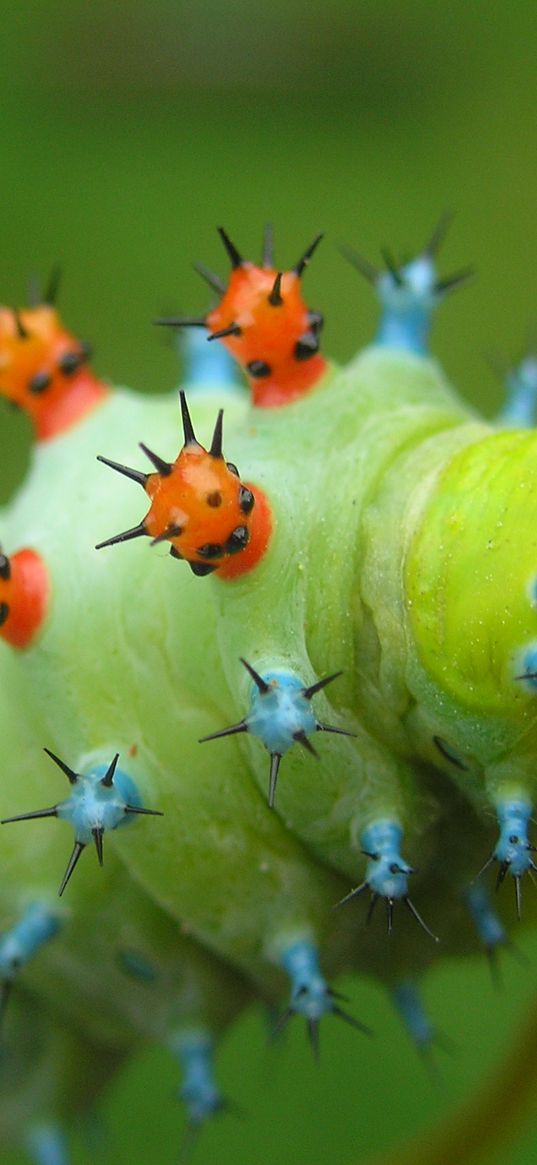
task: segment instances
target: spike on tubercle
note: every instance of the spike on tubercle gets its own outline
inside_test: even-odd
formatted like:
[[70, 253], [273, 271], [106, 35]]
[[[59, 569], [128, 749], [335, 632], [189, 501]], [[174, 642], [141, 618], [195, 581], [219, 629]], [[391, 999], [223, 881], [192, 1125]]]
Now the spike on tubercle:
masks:
[[57, 915], [40, 902], [33, 902], [27, 906], [18, 921], [0, 935], [0, 1012], [3, 1011], [13, 983], [23, 966], [37, 953], [41, 946], [55, 936], [60, 928], [60, 921]]
[[219, 1090], [214, 1071], [214, 1045], [209, 1032], [200, 1029], [172, 1033], [168, 1043], [181, 1068], [182, 1080], [179, 1095], [185, 1107], [189, 1126], [193, 1129], [198, 1129], [214, 1116], [226, 1108], [226, 1101]]
[[30, 1126], [25, 1137], [25, 1144], [33, 1165], [69, 1165], [70, 1159], [66, 1138], [62, 1129], [56, 1122], [49, 1121], [35, 1123]]
[[41, 556], [33, 549], [23, 548], [8, 558], [0, 547], [0, 637], [16, 648], [24, 648], [29, 646], [38, 634], [46, 618], [50, 589], [47, 569]]
[[399, 265], [385, 247], [381, 250], [386, 269], [381, 272], [351, 248], [344, 248], [343, 253], [357, 270], [374, 286], [382, 311], [374, 343], [387, 348], [404, 350], [420, 355], [427, 355], [429, 348], [429, 338], [434, 310], [446, 294], [465, 283], [474, 273], [469, 269], [465, 269], [450, 276], [440, 279], [437, 272], [436, 255], [443, 240], [452, 216], [446, 213], [440, 220], [429, 241], [420, 254], [410, 261]]
[[116, 754], [109, 765], [96, 765], [86, 774], [76, 772], [47, 748], [47, 753], [69, 779], [72, 791], [68, 798], [48, 808], [23, 813], [2, 820], [0, 824], [51, 817], [66, 821], [72, 826], [75, 836], [75, 842], [59, 890], [60, 897], [65, 889], [84, 849], [90, 843], [94, 844], [99, 864], [103, 864], [103, 834], [131, 821], [134, 815], [162, 816], [160, 811], [144, 808], [138, 788], [128, 774], [116, 766], [120, 755]]
[[200, 743], [230, 735], [246, 732], [259, 738], [270, 754], [270, 768], [268, 802], [270, 808], [274, 807], [277, 780], [281, 758], [296, 742], [317, 759], [318, 755], [309, 739], [311, 733], [320, 731], [345, 735], [353, 735], [343, 729], [319, 722], [311, 706], [312, 697], [329, 683], [337, 678], [341, 673], [335, 673], [308, 686], [293, 672], [286, 669], [272, 669], [261, 675], [246, 659], [240, 659], [252, 679], [250, 711], [242, 721], [203, 738]]
[[[319, 350], [323, 320], [320, 313], [310, 311], [302, 299], [301, 278], [322, 236], [318, 235], [294, 267], [284, 271], [272, 266], [272, 237], [265, 234], [262, 267], [243, 259], [223, 229], [218, 228], [232, 266], [228, 284], [217, 305], [201, 320], [180, 318], [157, 321], [163, 324], [179, 327], [202, 323], [207, 328], [207, 340], [219, 339], [244, 370], [248, 378], [254, 404], [259, 407], [275, 407], [284, 405], [302, 397], [315, 387], [328, 368]], [[215, 277], [210, 273], [212, 290], [219, 290]]]
[[500, 834], [499, 838], [488, 860], [479, 872], [478, 877], [494, 862], [499, 864], [496, 882], [497, 891], [509, 873], [513, 879], [517, 917], [521, 919], [522, 907], [522, 877], [528, 872], [537, 871], [537, 866], [532, 857], [533, 849], [528, 840], [528, 825], [532, 811], [531, 803], [522, 797], [511, 797], [498, 801], [496, 808]]
[[5, 307], [0, 308], [0, 394], [25, 411], [30, 417], [38, 440], [49, 439], [60, 434], [82, 419], [107, 397], [109, 389], [93, 373], [88, 366], [90, 348], [65, 329], [52, 303], [41, 304], [18, 311]]
[[383, 898], [386, 904], [387, 924], [388, 933], [392, 933], [394, 904], [401, 900], [420, 926], [435, 942], [439, 941], [437, 937], [429, 928], [410, 899], [408, 891], [408, 876], [415, 872], [401, 855], [401, 846], [403, 831], [399, 823], [391, 819], [379, 819], [364, 830], [361, 836], [361, 850], [368, 858], [365, 877], [361, 884], [349, 892], [336, 906], [342, 906], [369, 889], [371, 896], [367, 919], [369, 923], [378, 899]]
[[289, 1005], [278, 1021], [275, 1031], [279, 1032], [294, 1015], [301, 1015], [305, 1018], [308, 1036], [314, 1056], [317, 1060], [319, 1053], [319, 1026], [321, 1018], [328, 1013], [341, 1019], [364, 1034], [371, 1035], [371, 1029], [348, 1013], [339, 1006], [340, 995], [329, 986], [321, 972], [318, 953], [316, 945], [310, 939], [301, 939], [284, 947], [280, 956], [281, 965], [289, 977], [291, 988]]
[[97, 544], [97, 549], [149, 535], [153, 546], [169, 540], [172, 555], [189, 563], [194, 574], [202, 576], [215, 572], [222, 579], [235, 579], [255, 567], [266, 552], [272, 531], [271, 505], [259, 486], [241, 480], [235, 466], [225, 460], [223, 454], [223, 409], [217, 415], [209, 450], [205, 449], [197, 439], [185, 393], [180, 391], [184, 444], [174, 462], [168, 462], [142, 444], [142, 448], [156, 471], [146, 474], [103, 457], [97, 458], [116, 471], [142, 485], [151, 502], [150, 509], [140, 524]]

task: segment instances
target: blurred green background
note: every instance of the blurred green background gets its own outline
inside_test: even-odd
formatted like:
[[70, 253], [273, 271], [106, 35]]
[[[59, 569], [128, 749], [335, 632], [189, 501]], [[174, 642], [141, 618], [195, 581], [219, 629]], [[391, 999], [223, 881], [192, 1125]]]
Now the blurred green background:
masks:
[[[149, 321], [160, 312], [200, 313], [207, 308], [206, 290], [191, 266], [198, 259], [224, 274], [228, 267], [214, 228], [221, 222], [246, 256], [258, 256], [263, 222], [275, 223], [278, 261], [288, 267], [321, 228], [328, 234], [306, 277], [307, 301], [327, 314], [324, 351], [344, 361], [370, 337], [376, 312], [370, 290], [338, 254], [337, 245], [349, 241], [374, 262], [384, 242], [402, 256], [418, 251], [444, 208], [457, 213], [441, 259], [442, 273], [475, 264], [477, 280], [443, 305], [434, 335], [434, 350], [462, 391], [492, 414], [502, 396], [486, 354], [516, 359], [535, 320], [537, 239], [534, 225], [537, 9], [534, 2], [432, 3], [427, 0], [341, 0], [256, 4], [248, 0], [91, 0], [5, 0], [2, 10], [0, 201], [3, 226], [1, 301], [21, 304], [31, 272], [45, 277], [57, 260], [65, 270], [60, 306], [70, 327], [95, 343], [97, 369], [112, 380], [148, 391], [167, 389], [178, 381], [175, 352]], [[203, 1134], [191, 1159], [239, 1165], [355, 1163], [404, 1138], [454, 1108], [501, 1059], [532, 995], [537, 942], [522, 932], [520, 943], [534, 963], [522, 968], [508, 952], [502, 957], [504, 991], [495, 993], [484, 962], [442, 965], [425, 984], [426, 999], [440, 1029], [450, 1033], [456, 1046], [451, 1058], [438, 1052], [444, 1084], [434, 1088], [378, 990], [369, 983], [350, 985], [354, 1011], [376, 1029], [373, 1042], [326, 1021], [320, 1067], [314, 1067], [298, 1020], [278, 1047], [267, 1047], [266, 1027], [258, 1015], [247, 1016], [223, 1042], [218, 1063], [223, 1091], [245, 1107], [245, 1117], [224, 1116]], [[176, 1162], [183, 1120], [174, 1097], [175, 1068], [165, 1054], [153, 1049], [140, 1057], [118, 1081], [106, 1107], [113, 1147], [98, 1160], [136, 1165]], [[23, 418], [1, 408], [0, 431], [4, 497], [23, 473], [29, 435]], [[535, 1159], [537, 1139], [527, 1127], [516, 1144], [488, 1159], [519, 1165]], [[75, 1163], [92, 1160], [75, 1136]], [[6, 1152], [1, 1159], [11, 1165], [22, 1159]]]

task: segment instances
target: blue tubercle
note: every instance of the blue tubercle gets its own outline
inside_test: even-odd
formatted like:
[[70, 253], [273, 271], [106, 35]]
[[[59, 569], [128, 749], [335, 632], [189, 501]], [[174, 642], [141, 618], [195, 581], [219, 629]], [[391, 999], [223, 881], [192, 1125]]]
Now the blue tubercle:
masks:
[[371, 896], [367, 922], [371, 918], [375, 905], [380, 897], [386, 901], [388, 934], [393, 930], [393, 906], [396, 901], [402, 901], [419, 924], [435, 942], [439, 941], [426, 924], [408, 895], [408, 876], [414, 872], [413, 868], [405, 861], [401, 854], [403, 831], [399, 823], [391, 819], [379, 819], [364, 830], [361, 837], [361, 850], [368, 858], [365, 877], [361, 884], [344, 897], [337, 905], [343, 905], [366, 890], [370, 890]]
[[322, 1017], [330, 1013], [342, 1019], [365, 1034], [371, 1035], [371, 1030], [339, 1007], [337, 1000], [341, 998], [327, 983], [320, 969], [317, 947], [312, 941], [305, 939], [288, 944], [281, 953], [280, 962], [291, 981], [291, 992], [288, 1008], [279, 1021], [276, 1030], [280, 1029], [294, 1014], [302, 1015], [306, 1020], [309, 1037], [316, 1058], [319, 1046], [319, 1024]]
[[1, 824], [40, 818], [53, 817], [67, 821], [74, 828], [75, 842], [58, 894], [62, 895], [84, 848], [93, 840], [99, 863], [103, 865], [103, 837], [104, 833], [130, 821], [133, 815], [162, 816], [159, 811], [144, 808], [138, 788], [127, 773], [117, 767], [118, 753], [109, 765], [97, 764], [86, 774], [76, 772], [49, 750], [44, 749], [50, 757], [66, 775], [71, 786], [71, 793], [68, 798], [49, 808], [33, 811], [2, 820]]
[[506, 399], [503, 408], [498, 412], [497, 421], [503, 427], [526, 428], [533, 428], [537, 421], [537, 358], [532, 355], [524, 358], [517, 367], [508, 371], [505, 378]]
[[492, 906], [488, 892], [484, 886], [478, 883], [474, 883], [466, 889], [465, 898], [465, 903], [480, 940], [488, 953], [493, 953], [497, 947], [506, 943], [507, 939], [506, 933], [501, 920]]
[[428, 352], [433, 313], [443, 294], [437, 288], [438, 282], [435, 264], [429, 255], [425, 253], [398, 270], [398, 280], [390, 270], [379, 274], [376, 284], [376, 292], [383, 309], [374, 343], [388, 348], [403, 349], [422, 356]]
[[451, 216], [445, 214], [438, 224], [431, 239], [421, 253], [409, 262], [401, 265], [397, 264], [385, 249], [383, 255], [387, 269], [380, 272], [355, 252], [347, 248], [345, 253], [352, 263], [374, 286], [382, 311], [374, 343], [390, 349], [404, 350], [419, 355], [427, 355], [429, 348], [429, 338], [434, 311], [445, 295], [463, 283], [472, 274], [468, 269], [445, 278], [439, 279], [435, 260], [437, 252], [444, 238]]
[[439, 1073], [433, 1057], [433, 1045], [439, 1045], [449, 1050], [449, 1043], [445, 1036], [438, 1031], [429, 1018], [418, 986], [415, 980], [406, 978], [396, 983], [392, 990], [392, 999], [396, 1010], [401, 1019], [406, 1030], [416, 1049], [426, 1065], [432, 1080], [438, 1083], [439, 1079]]
[[195, 328], [184, 330], [178, 337], [179, 349], [184, 358], [185, 365], [183, 381], [183, 388], [200, 393], [204, 391], [213, 393], [216, 388], [221, 393], [245, 395], [236, 377], [236, 363], [222, 344], [211, 344], [207, 342], [207, 331]]
[[0, 983], [2, 987], [2, 1006], [7, 1000], [7, 993], [22, 966], [37, 952], [44, 943], [55, 936], [60, 928], [60, 921], [56, 914], [42, 904], [35, 902], [28, 905], [21, 917], [14, 925], [0, 935]]
[[180, 1032], [170, 1038], [169, 1045], [179, 1062], [183, 1075], [180, 1096], [185, 1105], [189, 1124], [194, 1127], [199, 1127], [215, 1114], [225, 1108], [225, 1102], [216, 1083], [214, 1073], [214, 1049], [212, 1040], [208, 1033], [202, 1030]]
[[392, 992], [392, 996], [395, 1007], [403, 1022], [405, 1027], [413, 1042], [420, 1051], [429, 1048], [434, 1041], [436, 1036], [435, 1030], [426, 1012], [419, 989], [415, 981], [410, 979], [404, 979], [395, 984]]
[[312, 710], [311, 701], [315, 694], [339, 676], [341, 672], [334, 673], [308, 686], [294, 672], [284, 668], [272, 668], [262, 674], [244, 659], [240, 659], [253, 680], [250, 695], [250, 710], [247, 716], [239, 723], [204, 737], [200, 743], [246, 731], [261, 740], [271, 757], [268, 799], [269, 807], [273, 808], [280, 761], [283, 755], [296, 743], [300, 743], [302, 747], [318, 759], [318, 755], [308, 737], [311, 733], [320, 731], [344, 735], [354, 735], [346, 730], [319, 721]]
[[263, 676], [267, 691], [261, 691], [254, 683], [251, 690], [251, 708], [246, 720], [249, 732], [259, 738], [270, 753], [284, 755], [302, 735], [306, 736], [317, 730], [317, 721], [305, 692], [304, 682], [295, 674], [281, 670], [267, 671]]
[[26, 1145], [34, 1165], [69, 1165], [69, 1156], [66, 1139], [60, 1127], [55, 1122], [34, 1124], [26, 1134]]
[[401, 826], [393, 820], [386, 819], [375, 822], [364, 831], [361, 838], [362, 849], [369, 859], [366, 869], [366, 880], [372, 893], [388, 899], [400, 899], [408, 896], [408, 877], [413, 871], [401, 856], [401, 845], [403, 834]]
[[528, 837], [528, 825], [532, 810], [531, 803], [520, 796], [497, 802], [497, 816], [501, 834], [492, 853], [481, 872], [485, 870], [494, 861], [499, 863], [496, 885], [497, 890], [508, 873], [513, 877], [514, 883], [517, 914], [520, 920], [521, 914], [521, 880], [523, 875], [531, 870], [537, 870], [537, 867], [532, 857], [532, 849]]
[[106, 831], [131, 823], [132, 816], [128, 809], [140, 809], [142, 804], [141, 797], [137, 787], [127, 773], [115, 766], [110, 785], [103, 783], [110, 771], [110, 766], [98, 765], [85, 774], [77, 774], [77, 780], [73, 787], [70, 797], [57, 805], [57, 817], [65, 820], [73, 827], [76, 840], [85, 846], [92, 841], [96, 829]]

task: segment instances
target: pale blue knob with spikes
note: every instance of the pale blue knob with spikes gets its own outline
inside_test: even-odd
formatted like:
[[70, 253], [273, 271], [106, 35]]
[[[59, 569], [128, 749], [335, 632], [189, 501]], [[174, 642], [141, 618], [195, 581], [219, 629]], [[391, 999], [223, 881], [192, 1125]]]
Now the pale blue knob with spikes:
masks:
[[342, 674], [338, 672], [325, 677], [308, 686], [291, 670], [283, 668], [271, 668], [262, 675], [241, 656], [241, 661], [251, 677], [252, 681], [250, 713], [241, 721], [202, 738], [200, 743], [239, 733], [247, 732], [259, 738], [269, 753], [271, 758], [268, 795], [268, 806], [273, 809], [279, 768], [282, 756], [297, 742], [318, 760], [318, 754], [308, 738], [312, 733], [321, 731], [349, 736], [355, 735], [344, 729], [321, 722], [316, 718], [310, 703], [315, 694]]
[[143, 807], [140, 793], [131, 777], [118, 767], [119, 753], [115, 756], [109, 765], [96, 765], [87, 774], [77, 773], [46, 747], [44, 750], [67, 777], [72, 788], [70, 796], [54, 806], [17, 815], [2, 820], [1, 824], [40, 818], [54, 817], [67, 821], [73, 828], [75, 835], [75, 843], [59, 889], [59, 895], [62, 895], [85, 847], [93, 840], [99, 863], [103, 864], [103, 834], [132, 820], [133, 815], [163, 816], [159, 811]]
[[311, 939], [301, 938], [286, 944], [280, 953], [280, 964], [290, 978], [291, 992], [289, 1005], [277, 1023], [275, 1032], [280, 1031], [293, 1015], [301, 1015], [305, 1018], [309, 1040], [316, 1060], [319, 1053], [319, 1026], [321, 1018], [327, 1014], [332, 1014], [368, 1036], [372, 1035], [371, 1029], [341, 1008], [338, 1001], [345, 998], [330, 987], [323, 975], [320, 967], [318, 949]]
[[386, 247], [381, 251], [386, 269], [380, 271], [353, 249], [348, 247], [343, 248], [344, 255], [351, 263], [374, 287], [381, 306], [381, 316], [374, 342], [382, 347], [407, 351], [420, 355], [428, 354], [429, 338], [434, 311], [445, 295], [466, 282], [473, 274], [472, 269], [465, 269], [443, 278], [439, 278], [436, 267], [436, 256], [444, 238], [452, 216], [446, 213], [439, 221], [430, 239], [420, 254], [408, 262], [398, 264]]

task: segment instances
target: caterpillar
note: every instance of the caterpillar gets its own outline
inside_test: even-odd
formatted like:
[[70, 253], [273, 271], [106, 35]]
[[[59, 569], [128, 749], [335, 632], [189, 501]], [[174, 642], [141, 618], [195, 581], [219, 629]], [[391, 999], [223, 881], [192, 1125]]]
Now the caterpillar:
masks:
[[[522, 907], [524, 877], [536, 869], [530, 831], [536, 779], [537, 571], [537, 446], [534, 431], [509, 427], [520, 420], [520, 378], [512, 380], [511, 412], [497, 425], [483, 421], [461, 400], [429, 352], [429, 333], [436, 305], [470, 275], [438, 276], [436, 256], [448, 222], [443, 219], [420, 255], [401, 266], [388, 253], [379, 271], [352, 250], [347, 255], [373, 285], [382, 307], [376, 337], [343, 368], [320, 354], [322, 316], [303, 301], [302, 281], [321, 235], [288, 271], [274, 266], [272, 230], [265, 231], [261, 266], [244, 259], [223, 229], [219, 229], [231, 267], [229, 282], [200, 267], [218, 301], [204, 316], [159, 319], [190, 336], [190, 362], [180, 394], [148, 399], [105, 384], [90, 370], [90, 349], [65, 330], [56, 310], [57, 273], [30, 307], [0, 312], [0, 394], [29, 414], [36, 435], [27, 479], [0, 515], [1, 728], [4, 758], [0, 962], [5, 1038], [17, 1061], [17, 1090], [27, 1098], [24, 1119], [5, 1081], [2, 1109], [6, 1140], [23, 1144], [37, 1161], [68, 1161], [61, 1123], [94, 1105], [108, 1077], [145, 1040], [166, 1044], [179, 1061], [188, 1126], [194, 1131], [225, 1105], [214, 1076], [214, 1049], [221, 1032], [255, 998], [279, 1017], [276, 1029], [301, 1016], [316, 1056], [322, 1025], [335, 1018], [370, 1036], [369, 1017], [344, 1008], [332, 980], [345, 969], [371, 975], [387, 989], [418, 1047], [429, 1046], [435, 1031], [422, 1012], [417, 978], [439, 958], [483, 949], [494, 959]], [[499, 915], [490, 895], [492, 864], [499, 884], [512, 881], [515, 906]], [[35, 1011], [40, 1051], [36, 1059], [27, 1034]], [[244, 368], [246, 386], [237, 375], [229, 354]]]

